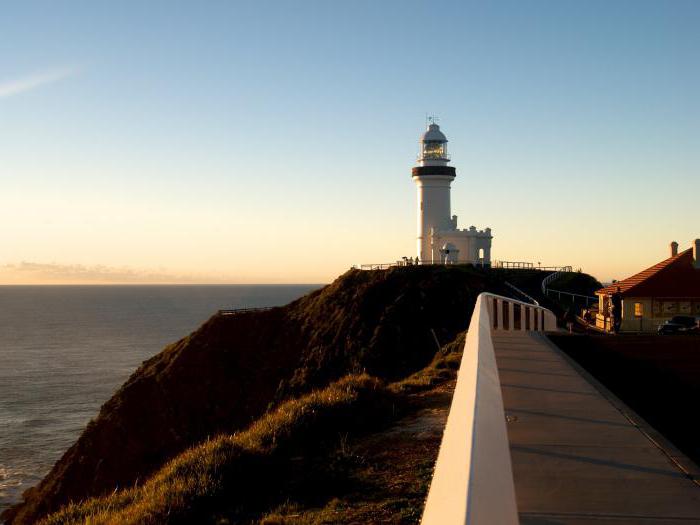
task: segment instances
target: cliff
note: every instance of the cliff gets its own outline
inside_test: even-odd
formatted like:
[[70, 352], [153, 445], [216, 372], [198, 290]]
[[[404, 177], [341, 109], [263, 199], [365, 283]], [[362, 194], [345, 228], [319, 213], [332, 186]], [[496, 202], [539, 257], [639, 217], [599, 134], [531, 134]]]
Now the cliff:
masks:
[[335, 282], [288, 305], [266, 311], [213, 317], [197, 330], [144, 363], [101, 409], [99, 414], [39, 485], [25, 492], [23, 502], [8, 510], [3, 517], [13, 525], [29, 524], [67, 504], [142, 484], [169, 460], [190, 447], [221, 434], [234, 434], [290, 400], [323, 388], [351, 373], [366, 373], [381, 381], [401, 380], [431, 363], [440, 346], [451, 342], [468, 324], [476, 296], [484, 290], [509, 295], [503, 284], [505, 273], [468, 267], [406, 267], [380, 271], [348, 271]]

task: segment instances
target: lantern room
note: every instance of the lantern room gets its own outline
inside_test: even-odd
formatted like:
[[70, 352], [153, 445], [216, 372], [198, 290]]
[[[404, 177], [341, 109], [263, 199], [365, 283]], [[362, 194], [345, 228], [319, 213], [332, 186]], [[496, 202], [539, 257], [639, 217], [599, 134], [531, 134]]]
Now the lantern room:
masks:
[[420, 142], [420, 150], [418, 158], [419, 162], [423, 165], [443, 165], [449, 161], [449, 157], [447, 151], [447, 138], [440, 130], [439, 126], [435, 123], [431, 122], [421, 137]]

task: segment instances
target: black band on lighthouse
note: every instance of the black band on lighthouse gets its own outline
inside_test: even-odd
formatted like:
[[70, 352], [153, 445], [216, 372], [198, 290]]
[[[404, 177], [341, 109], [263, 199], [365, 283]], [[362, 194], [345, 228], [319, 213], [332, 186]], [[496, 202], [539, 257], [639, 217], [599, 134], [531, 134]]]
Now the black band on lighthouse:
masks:
[[443, 175], [456, 177], [456, 171], [455, 167], [449, 166], [422, 166], [418, 167], [412, 167], [412, 177], [418, 176]]

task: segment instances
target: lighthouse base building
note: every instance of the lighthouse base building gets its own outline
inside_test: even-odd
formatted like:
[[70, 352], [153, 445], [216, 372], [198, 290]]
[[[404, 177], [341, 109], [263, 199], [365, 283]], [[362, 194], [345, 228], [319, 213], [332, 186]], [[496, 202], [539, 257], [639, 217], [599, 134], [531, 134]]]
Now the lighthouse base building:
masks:
[[417, 188], [417, 214], [418, 218], [417, 253], [420, 262], [428, 264], [469, 264], [491, 265], [492, 234], [490, 227], [479, 231], [474, 225], [467, 229], [457, 229], [457, 215], [451, 215], [450, 191], [452, 182], [456, 176], [456, 169], [448, 165], [450, 160], [447, 151], [447, 139], [436, 123], [431, 122], [420, 140], [420, 149], [417, 166], [412, 169], [412, 176]]

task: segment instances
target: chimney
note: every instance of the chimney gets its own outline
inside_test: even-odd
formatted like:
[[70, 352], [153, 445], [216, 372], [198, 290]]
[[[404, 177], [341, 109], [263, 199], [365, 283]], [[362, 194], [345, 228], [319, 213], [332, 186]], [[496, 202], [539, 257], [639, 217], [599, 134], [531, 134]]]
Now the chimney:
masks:
[[694, 267], [700, 269], [700, 239], [695, 239], [693, 246], [693, 263]]
[[678, 255], [678, 244], [676, 241], [672, 241], [670, 244], [670, 256], [673, 257]]

